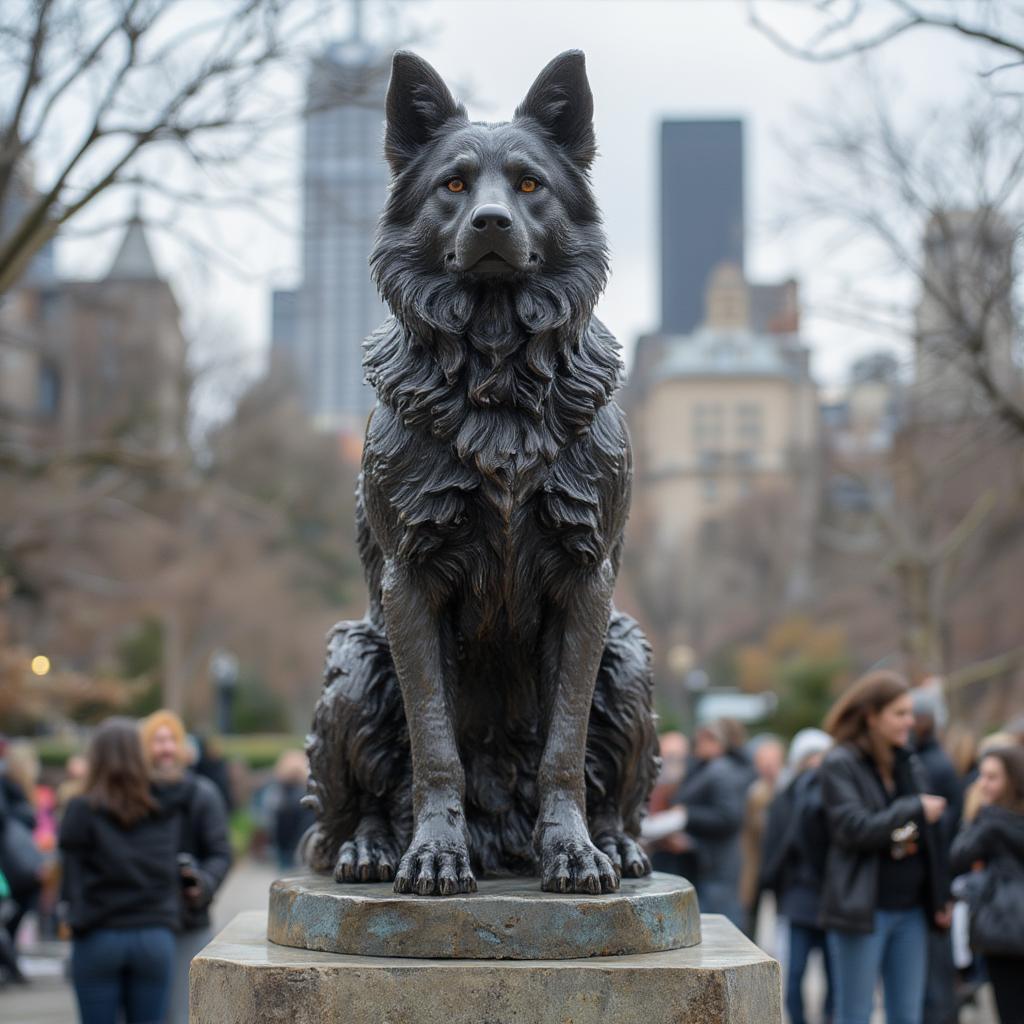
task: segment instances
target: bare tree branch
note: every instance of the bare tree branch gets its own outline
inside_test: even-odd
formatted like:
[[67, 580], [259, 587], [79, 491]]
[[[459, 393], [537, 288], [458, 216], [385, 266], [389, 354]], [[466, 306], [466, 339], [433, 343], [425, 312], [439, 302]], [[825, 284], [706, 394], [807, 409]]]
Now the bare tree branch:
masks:
[[[823, 26], [804, 43], [797, 43], [775, 28], [759, 14], [757, 0], [748, 0], [748, 17], [751, 25], [761, 32], [785, 53], [811, 62], [832, 62], [873, 51], [912, 31], [923, 29], [933, 29], [951, 33], [993, 49], [1010, 52], [1024, 59], [1024, 25], [1020, 36], [993, 30], [957, 17], [944, 17], [923, 10], [920, 5], [906, 0], [887, 0], [894, 16], [893, 20], [880, 29], [868, 31], [858, 39], [856, 32], [859, 23], [867, 19], [866, 10], [876, 13], [877, 7], [854, 2], [847, 13], [837, 16], [831, 12], [832, 5], [805, 0], [804, 5], [813, 16], [825, 19]], [[1019, 66], [1023, 61], [1015, 61], [988, 69], [984, 74], [990, 76], [1001, 70]], [[831, 46], [825, 45], [844, 33], [852, 37]]]
[[[34, 15], [34, 23], [22, 33], [26, 40], [20, 90], [9, 107], [0, 102], [0, 209], [13, 216], [15, 209], [6, 199], [19, 173], [26, 176], [26, 155], [49, 138], [64, 155], [34, 196], [27, 181], [20, 186], [30, 201], [0, 233], [0, 294], [12, 286], [41, 247], [51, 240], [60, 226], [73, 219], [109, 188], [121, 182], [143, 152], [166, 145], [186, 153], [198, 167], [230, 165], [248, 152], [253, 138], [272, 121], [280, 125], [285, 112], [260, 93], [259, 83], [274, 68], [284, 68], [322, 12], [318, 1], [299, 10], [275, 0], [225, 0], [213, 9], [218, 13], [203, 22], [191, 22], [175, 0], [104, 0], [90, 11], [109, 7], [110, 17], [89, 41], [79, 44], [74, 0], [41, 0], [40, 5], [25, 5], [22, 16]], [[72, 109], [79, 124], [86, 80], [100, 85], [81, 136], [69, 148], [64, 141]], [[202, 144], [204, 139], [227, 141], [219, 150]]]

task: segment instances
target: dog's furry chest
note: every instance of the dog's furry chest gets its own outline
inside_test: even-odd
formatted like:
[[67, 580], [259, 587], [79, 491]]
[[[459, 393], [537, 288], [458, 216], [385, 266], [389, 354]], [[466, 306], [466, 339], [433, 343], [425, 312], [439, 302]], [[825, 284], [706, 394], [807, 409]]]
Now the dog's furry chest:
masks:
[[514, 425], [495, 422], [494, 431], [505, 437], [512, 450], [504, 458], [492, 448], [477, 447], [461, 455], [452, 443], [409, 429], [392, 409], [379, 406], [371, 422], [364, 463], [364, 487], [369, 521], [387, 557], [401, 559], [439, 591], [464, 593], [470, 619], [478, 614], [482, 623], [494, 624], [505, 618], [523, 622], [535, 615], [541, 598], [569, 573], [607, 558], [609, 542], [609, 505], [616, 507], [623, 473], [622, 447], [602, 451], [597, 438], [585, 431], [551, 461], [524, 457], [520, 439], [510, 433]]

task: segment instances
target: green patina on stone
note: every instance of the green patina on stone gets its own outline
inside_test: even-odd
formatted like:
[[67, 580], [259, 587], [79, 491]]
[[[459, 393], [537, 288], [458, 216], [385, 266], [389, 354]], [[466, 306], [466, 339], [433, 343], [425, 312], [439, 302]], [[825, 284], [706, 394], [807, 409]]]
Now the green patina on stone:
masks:
[[358, 956], [457, 959], [557, 960], [648, 953], [693, 946], [700, 942], [700, 916], [693, 885], [677, 876], [658, 874], [643, 879], [623, 879], [618, 893], [593, 896], [542, 892], [538, 880], [515, 878], [484, 880], [477, 893], [446, 897], [423, 897], [395, 894], [389, 884], [340, 884], [322, 876], [306, 875], [281, 879], [271, 887], [268, 936], [275, 944]]

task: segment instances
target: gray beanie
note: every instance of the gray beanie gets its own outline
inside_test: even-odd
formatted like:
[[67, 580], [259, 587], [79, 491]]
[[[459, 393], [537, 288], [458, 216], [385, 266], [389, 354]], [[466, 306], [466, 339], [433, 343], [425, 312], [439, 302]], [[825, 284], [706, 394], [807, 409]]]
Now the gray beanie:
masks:
[[941, 682], [935, 677], [931, 677], [925, 682], [911, 690], [912, 708], [915, 716], [930, 716], [934, 723], [935, 729], [940, 732], [945, 729], [948, 721], [948, 710], [941, 686]]
[[829, 734], [818, 728], [806, 728], [801, 730], [794, 736], [789, 748], [787, 760], [787, 767], [790, 772], [798, 771], [801, 764], [809, 757], [815, 754], [827, 752], [833, 746], [833, 739]]

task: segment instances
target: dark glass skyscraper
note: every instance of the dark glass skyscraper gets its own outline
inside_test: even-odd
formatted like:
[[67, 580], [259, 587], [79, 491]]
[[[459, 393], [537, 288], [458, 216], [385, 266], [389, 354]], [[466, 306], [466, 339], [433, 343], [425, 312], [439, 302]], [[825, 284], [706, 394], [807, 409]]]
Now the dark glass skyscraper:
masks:
[[703, 321], [705, 289], [712, 269], [724, 261], [744, 268], [744, 185], [743, 124], [738, 120], [663, 121], [661, 128], [661, 332], [673, 334], [687, 334]]

